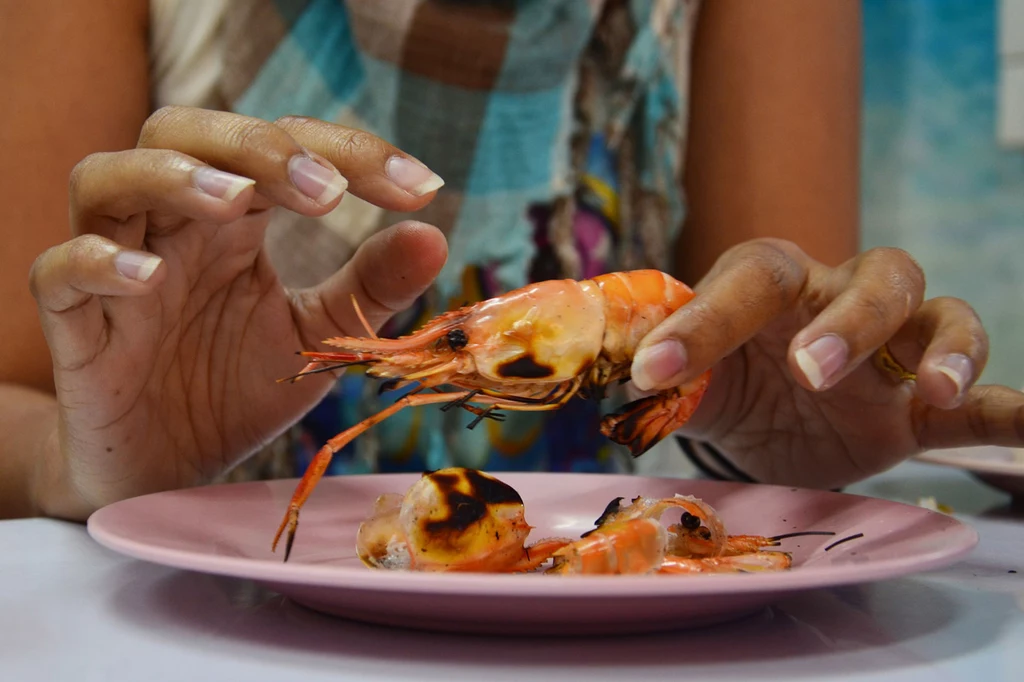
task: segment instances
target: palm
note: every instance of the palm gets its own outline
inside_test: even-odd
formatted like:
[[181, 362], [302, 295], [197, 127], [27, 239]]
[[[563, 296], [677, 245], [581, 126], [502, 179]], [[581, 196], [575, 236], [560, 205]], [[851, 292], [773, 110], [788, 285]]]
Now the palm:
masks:
[[781, 318], [718, 365], [707, 398], [708, 407], [716, 414], [701, 416], [713, 425], [704, 436], [730, 454], [739, 466], [759, 480], [798, 485], [842, 485], [874, 473], [919, 450], [911, 420], [912, 393], [907, 386], [893, 384], [867, 361], [832, 389], [815, 394], [796, 383], [786, 359], [789, 340], [811, 317], [794, 312]]
[[304, 345], [288, 293], [281, 286], [262, 249], [267, 213], [259, 212], [222, 226], [183, 221], [168, 227], [166, 218], [154, 236], [154, 219], [138, 216], [122, 226], [118, 241], [137, 242], [150, 230], [146, 247], [164, 259], [169, 275], [151, 295], [103, 301], [110, 311], [106, 342], [90, 361], [64, 374], [61, 393], [65, 426], [82, 481], [78, 488], [96, 492], [98, 503], [149, 490], [196, 484], [212, 477], [273, 437], [321, 398], [328, 381], [317, 378], [292, 386], [276, 385], [274, 380], [296, 370], [294, 352]]

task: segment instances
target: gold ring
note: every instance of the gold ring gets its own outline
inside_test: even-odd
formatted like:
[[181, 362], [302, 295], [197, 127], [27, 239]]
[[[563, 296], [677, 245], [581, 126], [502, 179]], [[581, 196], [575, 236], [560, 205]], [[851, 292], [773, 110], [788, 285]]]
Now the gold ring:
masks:
[[875, 353], [873, 357], [875, 366], [899, 381], [916, 381], [917, 377], [916, 373], [910, 371], [903, 366], [893, 355], [887, 344], [883, 344]]

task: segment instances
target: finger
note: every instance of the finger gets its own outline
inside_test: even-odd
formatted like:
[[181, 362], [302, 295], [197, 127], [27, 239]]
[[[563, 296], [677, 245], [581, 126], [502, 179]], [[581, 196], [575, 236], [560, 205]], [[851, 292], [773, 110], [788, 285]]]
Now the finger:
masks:
[[137, 149], [122, 152], [93, 154], [82, 161], [72, 170], [69, 193], [73, 234], [97, 233], [110, 236], [110, 224], [119, 225], [135, 214], [151, 211], [165, 212], [193, 219], [222, 224], [237, 220], [248, 210], [254, 197], [253, 180], [213, 168], [192, 157], [175, 151]]
[[418, 160], [377, 137], [363, 131], [349, 128], [306, 117], [286, 116], [274, 122], [306, 148], [321, 155], [341, 171], [349, 180], [349, 191], [362, 199], [403, 212], [418, 210], [429, 202], [444, 183], [442, 179]]
[[897, 333], [902, 326], [920, 305], [924, 295], [925, 281], [921, 268], [905, 251], [892, 248], [877, 248], [864, 253], [829, 274], [827, 281], [820, 286], [822, 299], [830, 302], [814, 320], [794, 336], [790, 345], [789, 364], [795, 378], [808, 389], [823, 390], [833, 386]]
[[933, 449], [987, 445], [1018, 448], [1024, 446], [1024, 394], [1004, 386], [987, 385], [973, 387], [967, 392], [962, 404], [953, 409], [945, 410], [921, 403], [913, 421], [918, 431], [917, 436], [920, 446], [925, 449]]
[[646, 336], [638, 347], [631, 369], [633, 383], [642, 391], [666, 389], [689, 381], [731, 353], [759, 332], [783, 311], [791, 307], [799, 295], [807, 278], [809, 258], [793, 244], [780, 240], [765, 239], [747, 242], [727, 252], [705, 280], [696, 288], [697, 296]]
[[950, 297], [941, 297], [926, 301], [909, 323], [916, 328], [918, 338], [925, 351], [917, 368], [917, 394], [926, 402], [937, 407], [949, 409], [958, 406], [983, 370], [988, 360], [989, 346], [988, 336], [978, 316], [971, 306], [962, 300]]
[[323, 215], [337, 206], [348, 183], [347, 179], [328, 161], [310, 154], [283, 129], [269, 122], [232, 113], [185, 107], [169, 106], [156, 111], [144, 124], [138, 143], [139, 148], [174, 150], [201, 160], [210, 165], [255, 180], [257, 192], [274, 203], [304, 215]]
[[298, 292], [295, 297], [303, 336], [315, 343], [325, 338], [341, 335], [361, 336], [365, 334], [351, 301], [353, 293], [372, 328], [376, 330], [394, 314], [409, 307], [428, 288], [443, 266], [447, 257], [447, 244], [443, 235], [437, 228], [423, 223], [408, 221], [393, 226], [376, 234], [361, 245], [350, 261], [332, 277], [316, 287]]
[[31, 268], [29, 280], [30, 289], [37, 302], [41, 321], [57, 369], [74, 369], [86, 363], [101, 350], [106, 340], [107, 323], [99, 296], [139, 296], [151, 293], [165, 276], [165, 270], [159, 257], [149, 253], [126, 249], [114, 242], [96, 235], [84, 235], [49, 249], [38, 257]]

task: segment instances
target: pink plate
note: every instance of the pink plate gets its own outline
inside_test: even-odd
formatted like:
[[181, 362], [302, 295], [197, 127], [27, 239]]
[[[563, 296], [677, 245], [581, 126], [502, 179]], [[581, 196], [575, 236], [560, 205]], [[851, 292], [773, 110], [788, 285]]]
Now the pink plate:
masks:
[[1024, 497], [1024, 449], [1015, 449], [993, 446], [975, 447], [928, 451], [914, 458], [922, 462], [966, 470], [982, 481], [994, 487], [1005, 491], [1016, 497]]
[[[799, 590], [885, 579], [946, 565], [967, 554], [977, 542], [976, 531], [954, 518], [914, 506], [860, 496], [776, 486], [594, 474], [497, 473], [524, 498], [527, 520], [536, 527], [530, 538], [581, 534], [614, 497], [695, 495], [717, 508], [731, 534], [775, 535], [799, 531], [835, 531], [835, 537], [807, 536], [783, 540], [782, 549], [793, 552], [794, 568], [786, 572], [690, 576], [600, 576], [566, 577], [537, 574], [511, 575], [395, 572], [364, 568], [354, 553], [355, 532], [379, 493], [404, 491], [418, 478], [414, 473], [324, 478], [304, 509], [292, 557], [287, 564], [270, 551], [270, 543], [297, 481], [289, 480], [214, 486], [154, 494], [119, 502], [97, 511], [87, 522], [91, 536], [106, 547], [136, 558], [180, 568], [254, 580], [310, 608], [356, 620], [421, 629], [501, 634], [581, 635], [651, 631], [708, 624], [739, 617]], [[828, 549], [833, 542], [859, 533], [864, 535]]]

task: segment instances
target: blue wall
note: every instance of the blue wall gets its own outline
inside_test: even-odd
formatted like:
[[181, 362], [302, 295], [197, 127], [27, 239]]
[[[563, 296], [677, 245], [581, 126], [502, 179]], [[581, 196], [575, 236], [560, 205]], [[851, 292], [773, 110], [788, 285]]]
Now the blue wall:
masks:
[[1024, 152], [1000, 149], [995, 141], [997, 45], [997, 0], [864, 0], [865, 72], [863, 183], [864, 248], [888, 244], [905, 248], [921, 262], [929, 279], [928, 296], [953, 295], [969, 300], [979, 312], [992, 337], [992, 357], [983, 379], [1019, 387], [1024, 385]]

